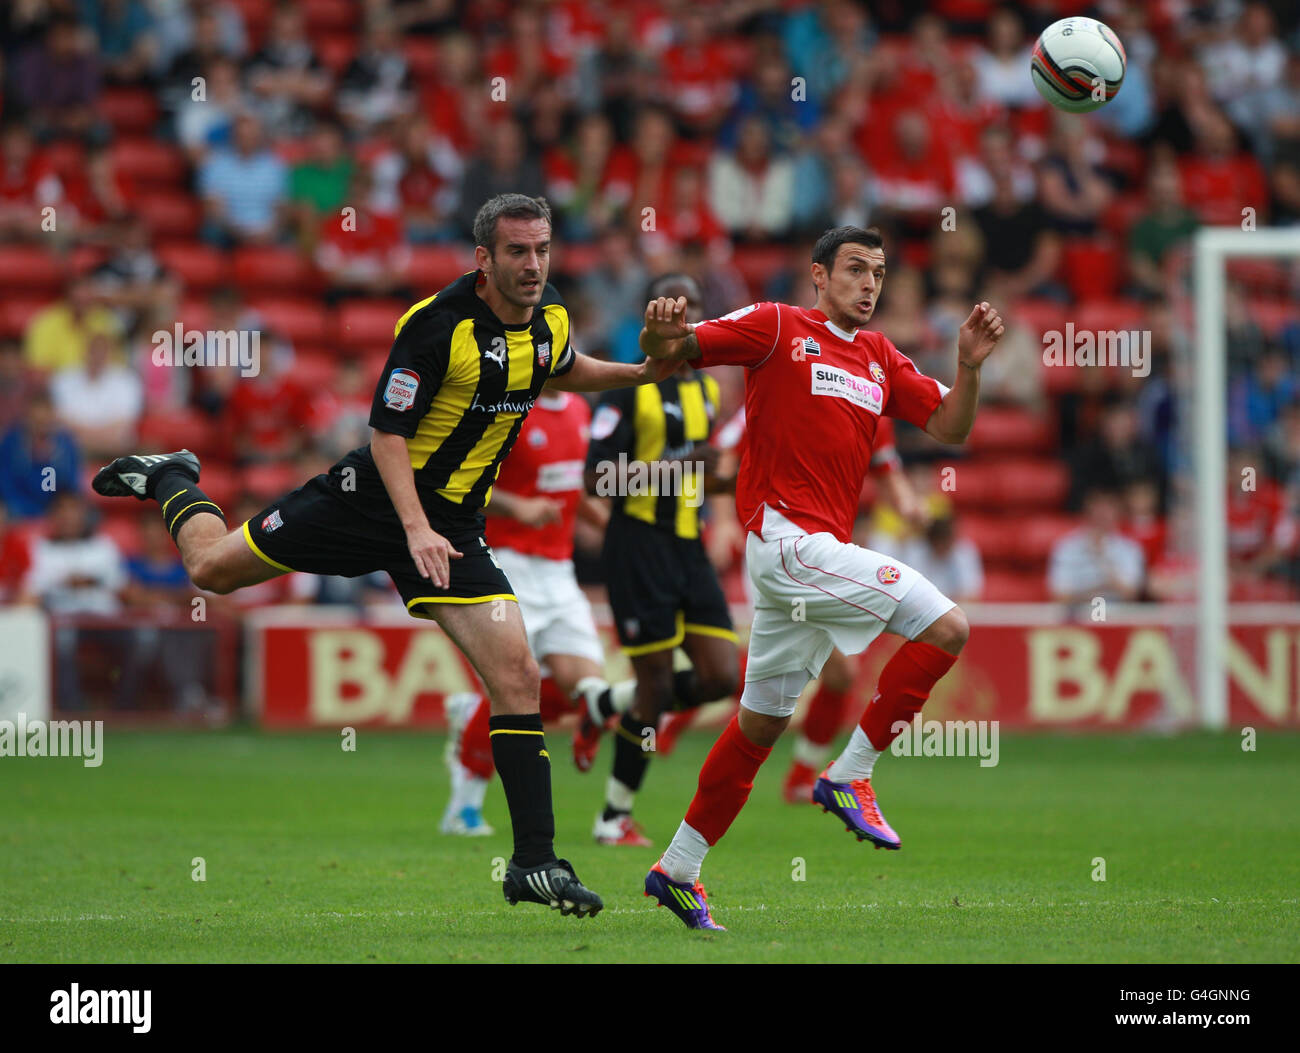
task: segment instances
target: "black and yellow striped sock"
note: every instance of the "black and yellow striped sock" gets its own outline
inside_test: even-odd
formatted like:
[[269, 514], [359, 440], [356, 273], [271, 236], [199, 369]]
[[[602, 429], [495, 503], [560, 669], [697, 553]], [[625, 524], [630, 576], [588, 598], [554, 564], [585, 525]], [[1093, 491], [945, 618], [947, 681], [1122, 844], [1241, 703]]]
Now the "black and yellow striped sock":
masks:
[[181, 526], [195, 515], [202, 513], [217, 515], [225, 524], [224, 512], [198, 486], [186, 473], [180, 470], [162, 472], [153, 484], [153, 496], [160, 503], [164, 521], [174, 541]]
[[511, 819], [514, 841], [513, 861], [520, 867], [528, 868], [554, 861], [554, 822], [549, 755], [546, 750], [540, 714], [523, 715], [493, 715], [488, 722], [493, 760], [504, 790]]

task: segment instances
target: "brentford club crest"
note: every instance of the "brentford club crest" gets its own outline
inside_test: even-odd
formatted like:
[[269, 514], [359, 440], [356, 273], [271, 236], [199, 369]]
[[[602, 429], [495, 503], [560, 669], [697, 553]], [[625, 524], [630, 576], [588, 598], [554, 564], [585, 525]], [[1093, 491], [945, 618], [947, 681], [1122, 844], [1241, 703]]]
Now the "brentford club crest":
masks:
[[878, 362], [873, 361], [869, 363], [868, 371], [870, 375], [875, 382], [879, 384], [884, 384], [886, 377], [885, 372]]
[[896, 583], [900, 580], [901, 574], [897, 567], [890, 565], [884, 565], [878, 569], [877, 574], [878, 581], [882, 584], [887, 585], [891, 585]]
[[280, 511], [276, 509], [266, 516], [262, 521], [261, 527], [264, 533], [270, 533], [281, 527], [283, 523]]
[[551, 354], [550, 341], [537, 344], [536, 353], [536, 360], [538, 368], [545, 368], [549, 366], [551, 359]]

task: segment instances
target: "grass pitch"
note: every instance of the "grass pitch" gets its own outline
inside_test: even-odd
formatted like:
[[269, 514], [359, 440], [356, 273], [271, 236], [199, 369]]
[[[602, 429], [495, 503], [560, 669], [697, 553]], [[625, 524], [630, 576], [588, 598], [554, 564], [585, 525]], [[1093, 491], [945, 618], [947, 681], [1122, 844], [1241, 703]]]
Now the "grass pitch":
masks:
[[[506, 906], [493, 862], [511, 851], [500, 785], [489, 790], [487, 812], [498, 833], [475, 841], [440, 836], [435, 828], [447, 795], [440, 736], [362, 732], [352, 754], [331, 734], [109, 732], [98, 769], [74, 759], [0, 759], [0, 961], [5, 962], [1024, 962], [1225, 962], [1300, 961], [1300, 735], [1260, 735], [1256, 752], [1243, 752], [1236, 734], [1166, 738], [1002, 736], [999, 766], [981, 769], [976, 759], [882, 758], [875, 779], [884, 812], [905, 841], [902, 852], [872, 851], [814, 806], [785, 806], [778, 792], [791, 741], [779, 744], [730, 834], [711, 854], [703, 876], [724, 934], [691, 933], [641, 895], [641, 880], [658, 851], [596, 847], [589, 837], [609, 764], [608, 741], [593, 774], [580, 776], [568, 762], [568, 732], [548, 732], [554, 762], [558, 849], [607, 903], [599, 918], [576, 921], [532, 905]], [[658, 848], [667, 842], [684, 812], [713, 732], [687, 732], [672, 757], [655, 759], [637, 812]], [[206, 881], [193, 881], [196, 856], [203, 859]]]

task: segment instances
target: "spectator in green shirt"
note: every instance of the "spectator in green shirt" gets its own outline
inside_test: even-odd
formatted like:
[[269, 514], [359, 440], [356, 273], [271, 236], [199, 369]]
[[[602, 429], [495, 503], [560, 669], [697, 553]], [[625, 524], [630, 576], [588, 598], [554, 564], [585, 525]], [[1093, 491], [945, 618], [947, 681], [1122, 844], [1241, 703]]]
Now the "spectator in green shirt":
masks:
[[328, 213], [337, 213], [348, 203], [347, 194], [353, 173], [353, 160], [346, 154], [343, 130], [338, 124], [322, 120], [316, 126], [311, 137], [310, 152], [306, 159], [293, 166], [290, 175], [289, 197], [295, 225], [303, 242], [310, 248], [322, 220]]
[[1146, 297], [1159, 298], [1164, 295], [1166, 282], [1162, 272], [1162, 265], [1169, 250], [1190, 237], [1199, 224], [1196, 214], [1182, 203], [1180, 176], [1173, 162], [1159, 162], [1150, 170], [1147, 190], [1148, 212], [1131, 227], [1129, 238], [1129, 269], [1138, 291]]

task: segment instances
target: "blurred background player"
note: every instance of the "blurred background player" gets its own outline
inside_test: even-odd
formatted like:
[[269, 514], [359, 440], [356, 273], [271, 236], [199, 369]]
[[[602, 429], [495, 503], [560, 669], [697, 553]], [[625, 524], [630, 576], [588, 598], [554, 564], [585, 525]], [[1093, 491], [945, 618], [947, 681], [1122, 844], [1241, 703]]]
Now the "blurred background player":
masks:
[[924, 375], [882, 334], [863, 330], [878, 304], [886, 270], [881, 232], [844, 225], [826, 231], [813, 246], [811, 276], [819, 296], [812, 310], [762, 302], [697, 326], [687, 322], [685, 300], [651, 300], [639, 343], [650, 358], [745, 366], [748, 439], [737, 482], [737, 511], [748, 532], [746, 563], [757, 597], [740, 711], [720, 736], [702, 767], [695, 797], [666, 852], [646, 876], [644, 890], [691, 928], [716, 929], [699, 876], [704, 857], [743, 809], [759, 768], [784, 730], [808, 680], [818, 675], [834, 647], [856, 655], [886, 629], [906, 639], [881, 672], [875, 694], [844, 751], [819, 777], [813, 798], [860, 839], [897, 850], [902, 842], [881, 814], [870, 779], [875, 761], [924, 704], [936, 682], [951, 669], [970, 634], [963, 611], [920, 574], [900, 561], [850, 542], [861, 486], [868, 471], [877, 423], [886, 414], [907, 420], [942, 443], [963, 443], [973, 425], [979, 390], [979, 369], [1006, 330], [997, 311], [984, 301], [975, 305], [957, 335], [957, 380], [951, 389]]
[[[602, 527], [609, 516], [604, 504], [584, 494], [584, 473], [592, 413], [583, 398], [564, 391], [544, 391], [526, 420], [512, 452], [503, 463], [488, 510], [487, 538], [515, 591], [530, 648], [541, 666], [540, 713], [545, 722], [572, 712], [572, 699], [580, 687], [597, 695], [611, 688], [604, 678], [604, 657], [589, 602], [576, 580], [572, 558], [576, 522], [580, 516]], [[453, 791], [440, 825], [442, 833], [480, 836], [494, 832], [481, 816], [484, 797], [493, 769], [488, 706], [481, 694], [471, 692], [450, 695], [445, 703], [449, 727], [448, 758]], [[612, 690], [624, 709], [630, 704], [633, 686], [630, 681]]]
[[[610, 392], [601, 398], [592, 420], [592, 440], [587, 459], [587, 491], [600, 495], [616, 494], [606, 531], [602, 557], [615, 628], [636, 675], [635, 696], [615, 727], [614, 767], [607, 783], [605, 805], [593, 828], [600, 843], [645, 846], [651, 844], [631, 817], [634, 800], [646, 776], [660, 715], [674, 708], [689, 709], [733, 694], [739, 678], [737, 639], [722, 588], [701, 540], [699, 509], [706, 493], [728, 490], [735, 480], [716, 475], [717, 450], [707, 445], [720, 406], [718, 382], [688, 367], [655, 385], [628, 392]], [[700, 289], [690, 277], [667, 274], [651, 284], [651, 296], [682, 297], [688, 316], [699, 318]], [[619, 712], [613, 691], [584, 688], [590, 727], [600, 728]], [[674, 671], [674, 651], [681, 647], [693, 668]]]

